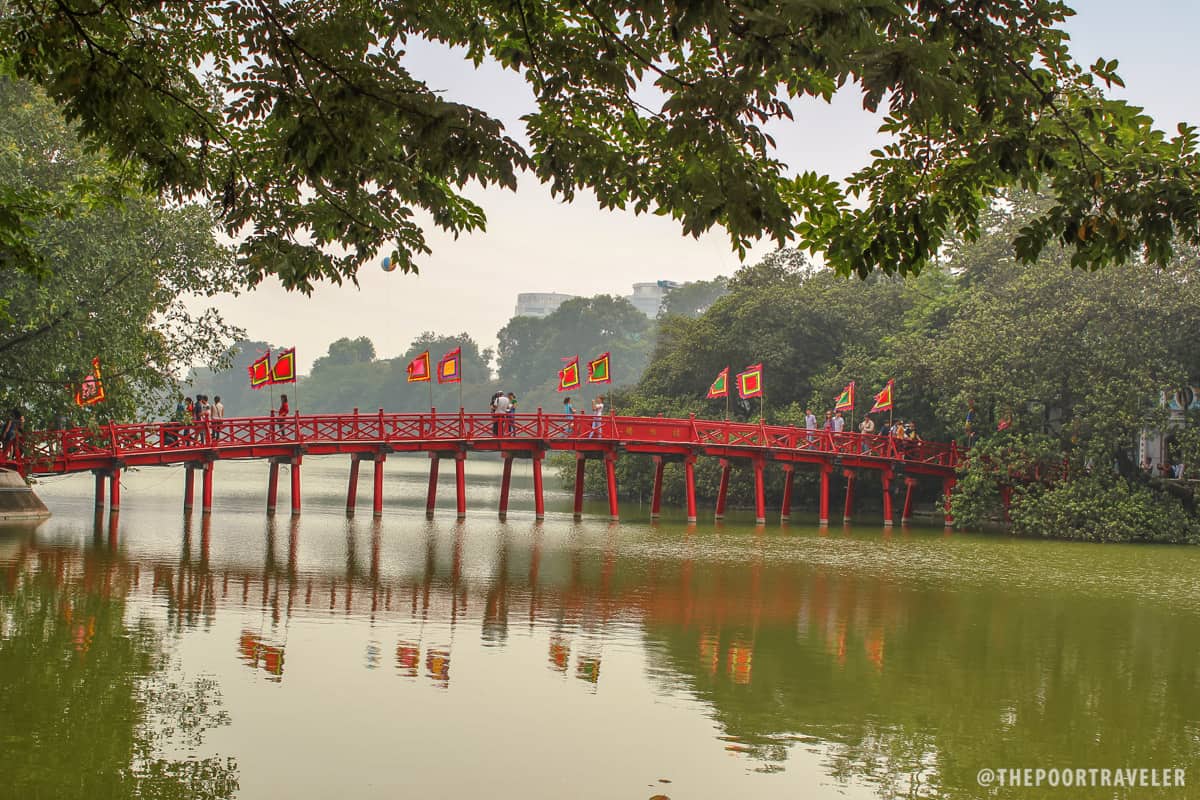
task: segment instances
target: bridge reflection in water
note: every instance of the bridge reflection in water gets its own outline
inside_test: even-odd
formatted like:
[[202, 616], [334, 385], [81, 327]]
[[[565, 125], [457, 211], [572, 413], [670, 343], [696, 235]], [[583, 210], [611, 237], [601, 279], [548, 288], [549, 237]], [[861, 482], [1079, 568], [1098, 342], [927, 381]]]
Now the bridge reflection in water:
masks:
[[[632, 539], [617, 526], [584, 528], [564, 538], [539, 527], [497, 526], [495, 534], [468, 536], [465, 526], [426, 524], [422, 535], [398, 534], [383, 521], [345, 523], [344, 552], [322, 566], [304, 558], [300, 519], [265, 522], [263, 558], [251, 561], [215, 552], [212, 517], [186, 520], [177, 558], [131, 553], [107, 515], [98, 518], [91, 547], [55, 545], [27, 535], [0, 556], [0, 586], [6, 594], [32, 575], [50, 576], [65, 598], [80, 592], [112, 602], [150, 602], [170, 629], [212, 628], [226, 614], [240, 620], [225, 651], [265, 681], [287, 684], [292, 670], [321, 668], [288, 651], [288, 621], [352, 619], [371, 625], [362, 667], [451, 694], [490, 668], [480, 648], [499, 656], [515, 634], [536, 640], [544, 655], [519, 667], [552, 675], [604, 696], [607, 652], [640, 647], [647, 679], [664, 698], [682, 694], [706, 706], [726, 749], [763, 771], [778, 771], [805, 752], [818, 754], [830, 781], [867, 782], [883, 795], [984, 797], [974, 778], [981, 764], [1198, 766], [1193, 721], [1200, 716], [1200, 615], [1193, 609], [1167, 611], [1109, 594], [1062, 594], [1063, 564], [1046, 565], [1048, 549], [1017, 550], [1016, 546], [907, 530], [774, 536], [741, 531], [690, 533], [672, 527]], [[1015, 568], [1021, 588], [962, 565]], [[496, 691], [522, 692], [520, 670], [505, 669]], [[80, 654], [89, 648], [87, 620], [76, 618]], [[258, 630], [244, 620], [263, 617]]]

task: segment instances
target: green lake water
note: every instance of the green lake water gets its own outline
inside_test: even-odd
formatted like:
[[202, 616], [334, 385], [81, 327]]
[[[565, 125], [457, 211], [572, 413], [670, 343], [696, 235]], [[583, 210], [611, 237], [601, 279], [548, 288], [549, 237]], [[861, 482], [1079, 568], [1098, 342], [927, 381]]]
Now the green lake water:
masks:
[[[757, 528], [746, 517], [688, 527], [677, 517], [650, 525], [647, 507], [625, 503], [619, 525], [597, 504], [581, 524], [571, 521], [569, 495], [550, 493], [546, 521], [534, 522], [528, 462], [519, 465], [507, 523], [498, 522], [499, 464], [469, 461], [467, 520], [453, 519], [453, 475], [443, 476], [438, 517], [423, 518], [427, 460], [394, 458], [386, 463], [386, 514], [370, 518], [370, 468], [364, 469], [357, 519], [345, 517], [346, 459], [309, 459], [303, 467], [304, 512], [289, 517], [282, 479], [279, 517], [264, 516], [265, 463], [217, 463], [215, 514], [181, 514], [183, 470], [159, 467], [125, 475], [120, 517], [94, 516], [91, 475], [49, 480], [36, 488], [55, 515], [41, 526], [0, 530], [0, 798], [609, 798], [1200, 797], [1200, 549], [1085, 545], [863, 523], [820, 529], [809, 519]], [[999, 788], [979, 785], [984, 769], [1148, 768], [1185, 770], [1183, 788]]]

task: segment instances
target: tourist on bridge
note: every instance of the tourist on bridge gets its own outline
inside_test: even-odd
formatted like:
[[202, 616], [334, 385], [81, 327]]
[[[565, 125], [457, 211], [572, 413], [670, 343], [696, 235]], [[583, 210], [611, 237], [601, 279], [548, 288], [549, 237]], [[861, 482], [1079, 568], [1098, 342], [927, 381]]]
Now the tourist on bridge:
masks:
[[285, 430], [282, 420], [287, 417], [290, 412], [287, 394], [280, 395], [280, 405], [276, 413], [280, 421], [276, 425], [278, 436], [283, 437]]
[[[859, 432], [865, 436], [873, 436], [875, 432], [875, 424], [869, 415], [865, 415], [859, 426]], [[870, 447], [869, 440], [863, 439], [861, 449], [863, 453], [870, 453]]]
[[835, 433], [839, 433], [843, 432], [845, 425], [845, 420], [842, 411], [837, 411], [834, 416], [832, 422], [832, 431]]
[[815, 435], [813, 432], [817, 427], [817, 419], [811, 408], [805, 408], [804, 427], [809, 432], [806, 436], [808, 442], [812, 443], [815, 439]]
[[508, 392], [509, 405], [507, 410], [506, 425], [506, 435], [513, 435], [515, 428], [515, 416], [517, 405], [517, 398], [514, 392]]
[[593, 403], [593, 417], [592, 428], [589, 434], [589, 438], [595, 438], [600, 436], [600, 432], [602, 427], [604, 410], [604, 397], [601, 395], [596, 397]]
[[211, 410], [206, 395], [201, 394], [197, 396], [196, 411], [198, 426], [197, 430], [199, 440], [203, 443], [207, 443], [208, 439], [208, 434], [211, 418]]
[[182, 422], [184, 426], [180, 430], [180, 436], [184, 441], [185, 445], [189, 443], [189, 438], [192, 432], [191, 426], [195, 418], [195, 407], [192, 397], [184, 397], [184, 412], [182, 418]]
[[825, 413], [825, 417], [822, 429], [827, 432], [833, 432], [833, 412], [828, 409]]
[[24, 430], [24, 416], [20, 408], [13, 407], [0, 435], [3, 455], [10, 460], [15, 460], [19, 454], [20, 443]]
[[495, 436], [501, 436], [506, 435], [507, 431], [508, 412], [511, 402], [509, 395], [503, 392], [498, 392], [493, 398], [492, 408], [494, 416], [493, 427], [493, 432]]
[[563, 413], [568, 419], [567, 426], [568, 436], [574, 436], [578, 435], [576, 420], [576, 411], [571, 403], [571, 399], [568, 395], [563, 402]]
[[213, 434], [214, 441], [219, 440], [221, 435], [221, 427], [225, 416], [224, 407], [220, 396], [215, 396], [211, 411]]

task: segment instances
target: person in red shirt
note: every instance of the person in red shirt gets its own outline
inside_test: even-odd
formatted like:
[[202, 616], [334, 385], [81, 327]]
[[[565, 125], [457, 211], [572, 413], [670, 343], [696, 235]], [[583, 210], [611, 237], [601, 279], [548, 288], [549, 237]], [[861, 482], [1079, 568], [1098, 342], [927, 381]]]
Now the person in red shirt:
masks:
[[282, 422], [288, 415], [290, 410], [287, 395], [283, 393], [280, 397], [280, 405], [276, 413], [280, 421], [276, 426], [278, 434], [281, 438], [284, 434], [284, 426]]

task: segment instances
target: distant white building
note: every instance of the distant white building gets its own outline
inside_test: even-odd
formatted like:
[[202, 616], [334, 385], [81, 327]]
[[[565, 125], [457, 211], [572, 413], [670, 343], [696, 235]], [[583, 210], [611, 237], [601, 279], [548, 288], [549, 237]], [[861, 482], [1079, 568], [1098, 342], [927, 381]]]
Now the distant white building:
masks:
[[575, 297], [575, 295], [556, 293], [518, 293], [515, 316], [545, 317], [550, 315], [564, 302]]
[[[665, 280], [659, 280], [652, 282], [641, 282], [633, 284], [633, 294], [624, 297], [650, 319], [657, 318], [664, 299], [669, 291], [680, 286], [677, 282]], [[546, 292], [542, 293], [518, 293], [515, 316], [546, 317], [555, 311], [562, 303], [577, 296], [568, 294]]]
[[661, 280], [654, 282], [643, 282], [633, 284], [633, 294], [626, 298], [640, 311], [651, 319], [657, 318], [663, 301], [670, 290], [678, 288], [679, 284], [675, 282], [666, 280]]

